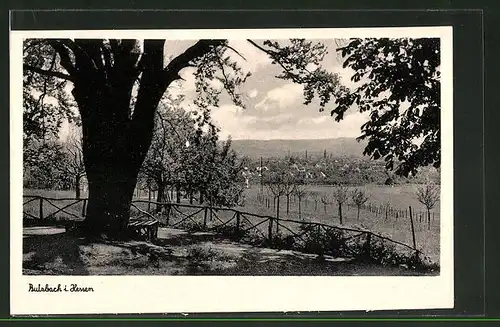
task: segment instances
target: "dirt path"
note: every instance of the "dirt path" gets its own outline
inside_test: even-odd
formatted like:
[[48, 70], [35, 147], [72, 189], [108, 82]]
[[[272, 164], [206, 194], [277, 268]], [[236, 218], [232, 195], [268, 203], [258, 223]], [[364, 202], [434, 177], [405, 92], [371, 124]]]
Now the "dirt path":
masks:
[[314, 255], [291, 251], [256, 247], [224, 240], [211, 233], [196, 233], [190, 234], [182, 230], [174, 229], [160, 228], [156, 244], [138, 241], [103, 243], [88, 243], [83, 239], [65, 233], [64, 229], [48, 227], [32, 227], [23, 229], [23, 274], [64, 275], [412, 275], [416, 273], [400, 268], [391, 268], [355, 263], [345, 258], [326, 257], [319, 259]]

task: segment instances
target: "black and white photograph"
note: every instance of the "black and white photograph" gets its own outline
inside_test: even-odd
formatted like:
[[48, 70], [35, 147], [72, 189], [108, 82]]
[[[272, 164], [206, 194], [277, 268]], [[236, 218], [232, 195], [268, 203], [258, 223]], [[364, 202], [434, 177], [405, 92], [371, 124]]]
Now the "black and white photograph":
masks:
[[[150, 309], [154, 312], [176, 312], [197, 311], [225, 311], [229, 302], [239, 311], [266, 309], [265, 304], [275, 303], [269, 310], [308, 309], [307, 299], [351, 291], [347, 297], [324, 301], [318, 309], [435, 308], [453, 306], [452, 65], [451, 27], [417, 28], [332, 29], [95, 31], [61, 31], [11, 32], [12, 200], [11, 233], [12, 285], [16, 285], [18, 311], [28, 313], [60, 313], [61, 307], [48, 309], [39, 304], [22, 304], [22, 297], [62, 301], [71, 313], [130, 312]], [[135, 311], [129, 303], [112, 311], [112, 299], [126, 296], [151, 297]], [[222, 292], [221, 304], [209, 303], [209, 292]], [[251, 293], [243, 302], [234, 303], [234, 295]], [[102, 307], [87, 302], [89, 298], [102, 300]], [[294, 303], [289, 308], [278, 297]], [[163, 299], [146, 308], [158, 296]], [[270, 291], [268, 301], [261, 298]], [[379, 299], [382, 291], [388, 299]]]

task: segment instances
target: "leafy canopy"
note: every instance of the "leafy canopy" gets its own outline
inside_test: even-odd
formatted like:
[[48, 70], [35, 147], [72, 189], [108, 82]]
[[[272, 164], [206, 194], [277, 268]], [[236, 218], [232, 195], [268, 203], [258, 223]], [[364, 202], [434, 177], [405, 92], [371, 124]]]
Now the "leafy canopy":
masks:
[[441, 107], [440, 90], [440, 41], [436, 38], [411, 39], [407, 38], [392, 39], [384, 38], [368, 38], [366, 39], [353, 39], [346, 45], [337, 49], [344, 59], [343, 66], [355, 70], [351, 80], [359, 85], [353, 89], [344, 88], [335, 101], [337, 105], [330, 113], [338, 121], [342, 120], [347, 110], [355, 105], [360, 112], [369, 112], [369, 119], [362, 127], [362, 134], [358, 139], [368, 139], [364, 153], [376, 159], [384, 158], [386, 162], [386, 169], [393, 170], [396, 163], [395, 172], [400, 175], [416, 174], [419, 167], [431, 165], [437, 168], [440, 166], [440, 113]]

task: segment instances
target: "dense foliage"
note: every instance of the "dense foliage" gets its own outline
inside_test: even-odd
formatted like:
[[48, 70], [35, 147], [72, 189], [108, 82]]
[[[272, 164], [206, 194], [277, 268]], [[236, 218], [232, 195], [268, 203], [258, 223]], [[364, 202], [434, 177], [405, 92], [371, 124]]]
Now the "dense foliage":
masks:
[[345, 46], [338, 49], [344, 59], [343, 66], [355, 71], [351, 79], [359, 85], [352, 89], [342, 89], [335, 101], [337, 105], [331, 112], [337, 121], [342, 120], [348, 109], [355, 106], [360, 112], [369, 112], [370, 118], [362, 127], [362, 135], [358, 138], [369, 140], [364, 153], [375, 159], [384, 158], [388, 170], [394, 169], [397, 174], [405, 176], [416, 174], [419, 167], [432, 165], [436, 168], [440, 166], [440, 117], [441, 105], [440, 62], [440, 43], [438, 38], [421, 38], [417, 39], [403, 38], [398, 39], [378, 38], [367, 38], [365, 39], [353, 39]]
[[156, 116], [155, 129], [151, 147], [141, 169], [141, 178], [146, 181], [144, 185], [157, 191], [157, 202], [174, 201], [169, 196], [168, 190], [176, 193], [176, 201], [180, 201], [181, 193], [192, 201], [196, 198], [200, 203], [207, 202], [212, 205], [223, 206], [233, 206], [240, 203], [243, 190], [242, 162], [231, 148], [231, 140], [220, 142], [217, 128], [211, 123], [205, 131], [196, 128], [197, 121], [195, 117], [181, 107], [179, 99], [168, 97], [161, 103]]

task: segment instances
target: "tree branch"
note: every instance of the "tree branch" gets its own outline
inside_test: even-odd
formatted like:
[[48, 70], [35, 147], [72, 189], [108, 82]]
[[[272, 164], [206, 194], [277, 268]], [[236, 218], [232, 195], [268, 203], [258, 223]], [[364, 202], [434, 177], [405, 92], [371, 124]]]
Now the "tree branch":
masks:
[[60, 63], [63, 68], [72, 76], [76, 77], [76, 70], [71, 60], [68, 49], [72, 50], [76, 57], [76, 54], [74, 49], [74, 45], [71, 40], [50, 40], [49, 43], [59, 56], [60, 58]]
[[210, 51], [214, 47], [224, 45], [225, 40], [200, 40], [190, 47], [184, 52], [175, 58], [165, 67], [164, 71], [164, 75], [167, 80], [174, 78], [174, 80], [181, 78], [178, 74], [180, 70], [186, 67], [193, 67], [190, 61], [201, 57]]
[[[247, 39], [247, 41], [258, 49], [264, 52], [270, 56], [274, 61], [282, 67], [284, 71], [288, 74], [292, 81], [300, 84], [304, 84], [306, 81], [305, 79], [301, 77], [297, 74], [292, 72], [290, 68], [288, 68], [281, 62], [279, 54], [277, 52], [267, 49], [264, 48], [253, 41], [249, 39]], [[308, 73], [311, 74], [307, 69], [303, 69]]]
[[59, 72], [41, 69], [42, 68], [35, 67], [25, 64], [24, 63], [23, 68], [23, 69], [31, 71], [42, 75], [54, 77], [63, 79], [71, 81], [74, 81], [73, 77], [67, 74], [66, 74]]
[[246, 61], [248, 60], [242, 55], [242, 54], [232, 47], [228, 45], [226, 45], [226, 47], [234, 52], [238, 55], [243, 59]]

